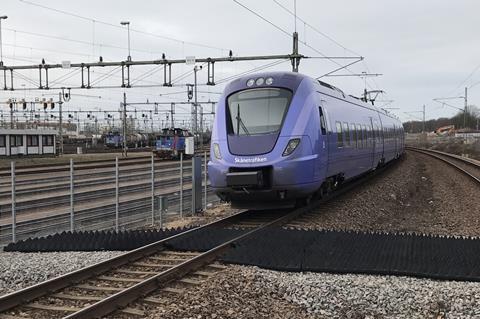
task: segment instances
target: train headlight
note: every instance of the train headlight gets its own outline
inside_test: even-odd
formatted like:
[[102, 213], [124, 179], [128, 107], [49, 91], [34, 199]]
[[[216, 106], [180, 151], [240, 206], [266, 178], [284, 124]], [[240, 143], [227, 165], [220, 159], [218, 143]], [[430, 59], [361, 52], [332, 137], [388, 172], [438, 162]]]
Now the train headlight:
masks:
[[255, 81], [255, 79], [249, 79], [246, 83], [247, 87], [250, 87], [254, 85]]
[[265, 83], [266, 85], [270, 85], [273, 84], [273, 80], [274, 81], [272, 77], [268, 77], [267, 79], [266, 77]]
[[213, 150], [215, 158], [220, 160], [221, 159], [223, 158], [221, 156], [219, 144], [215, 143], [213, 143]]
[[283, 156], [287, 156], [293, 153], [300, 143], [300, 139], [298, 138], [294, 138], [289, 141], [282, 155]]
[[263, 77], [259, 77], [261, 78], [257, 78], [255, 82], [256, 85], [258, 86], [263, 85], [265, 80], [264, 79]]

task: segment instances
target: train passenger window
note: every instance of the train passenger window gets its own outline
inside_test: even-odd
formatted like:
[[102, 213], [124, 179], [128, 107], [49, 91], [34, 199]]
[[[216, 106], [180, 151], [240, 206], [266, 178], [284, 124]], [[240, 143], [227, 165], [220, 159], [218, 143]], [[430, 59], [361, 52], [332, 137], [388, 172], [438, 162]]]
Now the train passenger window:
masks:
[[349, 126], [347, 122], [342, 123], [344, 124], [345, 143], [346, 146], [350, 146], [351, 145], [350, 140], [350, 133]]
[[363, 125], [364, 141], [364, 147], [368, 147], [368, 140], [367, 129], [366, 125]]
[[10, 147], [15, 147], [16, 145], [16, 140], [14, 135], [10, 135]]
[[360, 124], [356, 124], [356, 127], [358, 139], [358, 148], [362, 148], [363, 146], [363, 138], [362, 129]]
[[356, 129], [355, 124], [351, 124], [352, 131], [353, 137], [353, 138], [352, 142], [353, 146], [357, 148], [358, 146], [357, 132]]
[[367, 130], [368, 142], [372, 147], [373, 145], [373, 139], [372, 130], [370, 126], [371, 125], [367, 125]]
[[6, 136], [4, 135], [0, 135], [0, 147], [5, 147], [6, 145], [5, 146], [6, 142]]
[[337, 147], [343, 147], [344, 143], [343, 144], [343, 139], [342, 126], [341, 122], [336, 121], [337, 137]]
[[321, 107], [319, 107], [320, 122], [321, 132], [322, 135], [326, 135], [327, 128], [326, 125], [325, 117], [323, 113], [323, 111]]

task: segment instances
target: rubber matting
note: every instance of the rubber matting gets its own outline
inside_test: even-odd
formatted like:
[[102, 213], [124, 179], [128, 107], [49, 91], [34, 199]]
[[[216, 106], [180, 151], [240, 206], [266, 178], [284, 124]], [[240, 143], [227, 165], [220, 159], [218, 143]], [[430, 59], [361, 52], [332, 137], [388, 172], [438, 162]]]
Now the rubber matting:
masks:
[[[270, 269], [286, 271], [300, 271], [394, 275], [405, 275], [438, 279], [480, 281], [480, 238], [458, 238], [420, 235], [371, 233], [328, 231], [288, 230], [277, 227], [258, 232], [255, 236], [238, 243], [221, 258], [224, 262], [247, 265], [253, 265]], [[158, 240], [163, 239], [189, 229], [181, 228], [161, 231], [89, 232], [65, 233], [38, 239], [31, 239], [6, 246], [5, 251], [55, 251], [78, 250], [88, 251], [97, 250], [130, 250]], [[184, 251], [206, 251], [247, 231], [243, 229], [208, 228], [166, 242], [166, 248]]]
[[192, 228], [172, 228], [164, 230], [129, 230], [116, 232], [112, 231], [92, 231], [64, 232], [57, 234], [44, 237], [34, 238], [19, 241], [15, 243], [11, 243], [4, 248], [4, 251], [31, 252], [75, 251], [92, 251], [113, 250], [128, 251], [172, 236]]
[[256, 238], [249, 239], [237, 245], [235, 249], [228, 252], [222, 259], [226, 262], [247, 265], [253, 265], [270, 269], [288, 271], [300, 271], [394, 275], [404, 275], [439, 279], [480, 281], [480, 239], [415, 235], [347, 232], [329, 231], [314, 231], [271, 229], [268, 233]]

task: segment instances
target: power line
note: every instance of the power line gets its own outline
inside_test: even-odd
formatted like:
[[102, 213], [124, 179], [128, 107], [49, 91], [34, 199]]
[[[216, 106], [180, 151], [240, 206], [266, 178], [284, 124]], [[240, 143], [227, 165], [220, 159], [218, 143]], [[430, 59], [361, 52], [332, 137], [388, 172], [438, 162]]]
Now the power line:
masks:
[[[70, 42], [82, 44], [90, 46], [97, 46], [101, 48], [103, 47], [117, 49], [125, 50], [126, 48], [124, 47], [107, 44], [101, 43], [92, 43], [87, 41], [70, 39], [68, 38], [58, 36], [50, 35], [39, 33], [27, 31], [23, 31], [9, 28], [6, 28], [2, 27], [2, 30], [8, 30], [6, 31], [16, 32], [33, 36], [41, 37]], [[132, 49], [132, 52], [133, 51], [152, 54], [162, 54], [162, 52], [149, 51], [145, 50], [136, 49]]]
[[[88, 21], [105, 25], [123, 30], [124, 28], [120, 25], [100, 20], [84, 16], [63, 10], [53, 8], [33, 2], [25, 0], [17, 0], [23, 3], [59, 13]], [[131, 28], [130, 31], [141, 34], [163, 39], [179, 43], [211, 49], [218, 50], [227, 50], [224, 48], [222, 48], [195, 42], [186, 41], [166, 36]]]
[[[250, 12], [264, 21], [268, 23], [289, 37], [293, 37], [292, 36], [289, 32], [282, 28], [277, 25], [260, 14], [241, 3], [237, 0], [233, 0], [234, 2]], [[353, 72], [330, 57], [320, 51], [314, 47], [304, 41], [298, 40], [301, 43], [305, 46], [309, 48], [319, 54], [323, 57], [329, 60], [340, 67], [340, 70], [344, 68], [351, 73], [353, 73]], [[359, 58], [363, 59], [363, 57], [351, 57], [354, 58]], [[292, 15], [296, 16], [293, 12]]]
[[288, 37], [292, 37], [292, 35], [287, 31], [283, 29], [271, 21], [267, 19], [258, 13], [236, 0], [233, 0], [233, 2], [234, 2], [250, 12], [258, 17], [271, 25], [288, 36]]
[[285, 62], [289, 60], [278, 60], [280, 61], [275, 61], [246, 71], [240, 73], [224, 78], [217, 81], [217, 84], [220, 84], [237, 78], [248, 74], [263, 70], [267, 68], [275, 66]]
[[91, 54], [84, 54], [76, 52], [72, 52], [59, 50], [54, 50], [44, 49], [36, 47], [25, 46], [16, 44], [4, 43], [2, 44], [5, 46], [7, 46], [17, 48], [28, 49], [32, 50], [49, 52], [56, 53], [61, 53], [78, 56], [86, 57], [90, 57], [93, 55]]
[[356, 55], [361, 56], [361, 54], [349, 49], [328, 35], [322, 32], [312, 25], [308, 23], [308, 22], [301, 18], [294, 12], [287, 8], [276, 0], [273, 0], [274, 4], [275, 3], [284, 10], [294, 17], [302, 22], [307, 26], [317, 33], [331, 41], [343, 49], [350, 52], [351, 53]]
[[[295, 11], [293, 12], [282, 4], [277, 0], [271, 0], [286, 12], [287, 12], [294, 17], [304, 23], [305, 26], [307, 26], [314, 31], [325, 38], [329, 40], [344, 50], [361, 57], [361, 54], [358, 53], [348, 48], [336, 40], [334, 38], [319, 30], [314, 26], [298, 16]], [[364, 59], [362, 59], [362, 61], [368, 73], [371, 73]], [[303, 44], [309, 47], [315, 51], [317, 51], [315, 49], [308, 45], [307, 45], [306, 41], [299, 41]], [[376, 87], [377, 88], [379, 88], [378, 84], [376, 83], [375, 79], [371, 79]], [[347, 71], [351, 72], [352, 76], [354, 73], [347, 69]], [[372, 88], [369, 84], [368, 87]], [[338, 68], [337, 71], [339, 70]]]

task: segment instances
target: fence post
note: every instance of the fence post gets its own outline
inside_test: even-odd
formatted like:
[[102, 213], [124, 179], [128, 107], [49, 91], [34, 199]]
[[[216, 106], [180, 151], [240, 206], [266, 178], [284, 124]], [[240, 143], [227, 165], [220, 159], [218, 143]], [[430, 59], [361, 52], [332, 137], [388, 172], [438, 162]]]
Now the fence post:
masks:
[[208, 180], [207, 177], [207, 153], [205, 150], [204, 155], [204, 211], [208, 210], [207, 209], [207, 184]]
[[13, 160], [11, 163], [11, 203], [12, 223], [12, 227], [11, 225], [12, 233], [12, 240], [15, 244], [16, 240], [16, 204], [15, 193], [16, 189], [15, 188], [16, 184], [15, 177], [15, 163]]
[[154, 226], [154, 222], [155, 220], [154, 216], [155, 212], [155, 198], [154, 200], [155, 192], [155, 171], [154, 160], [154, 156], [152, 153], [151, 160], [151, 210], [152, 226]]
[[72, 157], [70, 160], [70, 231], [73, 232], [74, 230], [74, 165]]
[[116, 157], [115, 166], [115, 195], [116, 205], [115, 224], [115, 231], [118, 232], [119, 228], [119, 163], [118, 156]]
[[180, 217], [183, 218], [183, 154], [181, 151], [180, 156], [180, 204], [179, 202]]

